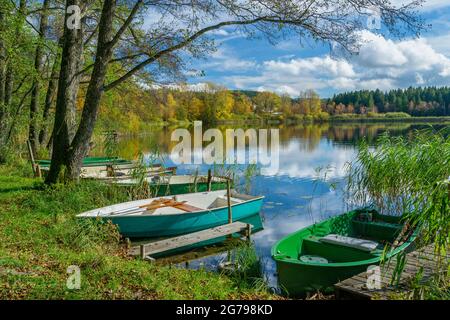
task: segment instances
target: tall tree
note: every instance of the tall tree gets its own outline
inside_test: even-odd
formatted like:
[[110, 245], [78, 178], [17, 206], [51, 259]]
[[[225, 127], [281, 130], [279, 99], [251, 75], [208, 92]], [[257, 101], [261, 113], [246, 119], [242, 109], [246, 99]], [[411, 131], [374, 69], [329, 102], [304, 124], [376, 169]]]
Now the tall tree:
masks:
[[31, 93], [30, 110], [29, 133], [29, 139], [32, 151], [36, 156], [37, 149], [39, 142], [39, 130], [38, 126], [39, 112], [39, 103], [41, 88], [41, 80], [43, 71], [44, 57], [43, 47], [46, 39], [46, 33], [48, 26], [48, 18], [49, 0], [44, 0], [40, 16], [39, 31], [36, 48], [34, 64], [35, 72], [33, 79], [33, 88]]

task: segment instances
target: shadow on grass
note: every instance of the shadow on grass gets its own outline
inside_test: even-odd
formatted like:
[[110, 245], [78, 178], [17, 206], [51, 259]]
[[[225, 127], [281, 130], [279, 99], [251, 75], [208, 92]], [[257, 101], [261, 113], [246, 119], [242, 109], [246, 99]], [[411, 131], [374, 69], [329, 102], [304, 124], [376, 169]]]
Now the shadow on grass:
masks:
[[0, 193], [10, 193], [22, 191], [30, 191], [34, 190], [36, 191], [40, 191], [44, 190], [44, 185], [40, 184], [35, 184], [37, 185], [18, 186], [12, 187], [0, 187]]

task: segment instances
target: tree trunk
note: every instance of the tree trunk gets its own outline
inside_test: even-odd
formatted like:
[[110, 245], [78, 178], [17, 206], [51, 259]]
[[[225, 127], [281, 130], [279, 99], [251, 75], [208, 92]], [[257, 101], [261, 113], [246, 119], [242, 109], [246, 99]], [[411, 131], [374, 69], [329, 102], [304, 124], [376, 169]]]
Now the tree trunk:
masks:
[[44, 106], [42, 117], [42, 124], [41, 129], [39, 135], [39, 143], [41, 146], [48, 143], [49, 123], [50, 112], [54, 101], [57, 90], [57, 86], [58, 82], [57, 80], [61, 56], [58, 53], [53, 64], [52, 70], [50, 78], [47, 89]]
[[[0, 134], [2, 134], [2, 130], [4, 123], [4, 117], [6, 113], [4, 102], [5, 88], [5, 68], [6, 54], [3, 41], [0, 37]], [[2, 11], [0, 11], [0, 29], [1, 31], [4, 27], [4, 15]], [[1, 145], [2, 140], [1, 136], [0, 139], [0, 143]], [[0, 157], [1, 159], [1, 154]]]
[[111, 42], [113, 34], [113, 21], [116, 4], [116, 0], [105, 0], [103, 7], [99, 25], [98, 39], [96, 56], [90, 81], [87, 89], [85, 101], [79, 126], [70, 148], [67, 161], [68, 175], [69, 179], [74, 180], [78, 179], [83, 159], [89, 151], [89, 145], [97, 117], [100, 101], [104, 91], [104, 83], [108, 65], [112, 55], [112, 47]]
[[[5, 133], [6, 127], [5, 123], [6, 111], [7, 113], [6, 107], [4, 104], [5, 82], [5, 65], [6, 53], [4, 49], [4, 45], [2, 40], [0, 37], [0, 164], [4, 163], [6, 162], [5, 137]], [[3, 12], [0, 11], [0, 29], [3, 29], [3, 23], [4, 17]]]
[[[57, 88], [58, 81], [57, 80], [60, 64], [61, 55], [59, 47], [53, 64], [51, 73], [50, 78], [47, 89], [44, 106], [42, 117], [42, 124], [41, 129], [39, 135], [39, 144], [43, 145], [47, 143], [49, 130], [49, 121], [50, 111], [53, 104]], [[60, 39], [60, 46], [62, 46], [62, 42]]]
[[45, 35], [48, 24], [48, 14], [49, 0], [44, 0], [41, 13], [39, 31], [39, 37], [35, 53], [35, 59], [34, 63], [35, 71], [35, 75], [33, 83], [33, 90], [31, 94], [30, 109], [29, 137], [29, 139], [32, 151], [35, 157], [39, 144], [38, 128], [40, 88], [41, 84], [40, 77], [42, 76], [43, 62], [43, 43], [46, 37]]
[[8, 68], [7, 68], [5, 84], [4, 99], [4, 103], [6, 107], [10, 105], [12, 96], [12, 91], [14, 79], [14, 72], [13, 67], [11, 63], [8, 63]]
[[[61, 178], [65, 179], [70, 145], [70, 130], [74, 125], [68, 117], [70, 111], [76, 104], [76, 99], [79, 86], [79, 63], [78, 61], [82, 54], [83, 46], [83, 27], [81, 23], [81, 29], [75, 29], [69, 28], [65, 22], [64, 30], [63, 48], [61, 58], [61, 65], [59, 75], [55, 114], [55, 119], [53, 129], [53, 142], [51, 167], [46, 179], [47, 183], [57, 183]], [[81, 0], [66, 0], [66, 7], [73, 5], [81, 6]], [[66, 13], [65, 21], [69, 18], [69, 14]]]

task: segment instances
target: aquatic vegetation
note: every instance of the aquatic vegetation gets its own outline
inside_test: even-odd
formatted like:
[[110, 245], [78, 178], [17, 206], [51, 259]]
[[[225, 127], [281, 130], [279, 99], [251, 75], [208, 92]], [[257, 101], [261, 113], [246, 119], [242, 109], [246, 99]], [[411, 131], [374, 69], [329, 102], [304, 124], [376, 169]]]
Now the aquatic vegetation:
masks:
[[223, 262], [226, 268], [222, 270], [222, 273], [226, 273], [232, 278], [233, 278], [238, 285], [243, 288], [253, 288], [258, 291], [264, 292], [268, 292], [268, 286], [264, 274], [264, 264], [262, 259], [251, 242], [240, 243], [233, 251], [234, 257], [228, 254], [229, 261]]
[[362, 142], [359, 147], [356, 161], [349, 165], [348, 188], [348, 196], [356, 204], [361, 205], [374, 204], [384, 212], [390, 214], [401, 215], [406, 213], [405, 219], [413, 226], [422, 226], [422, 240], [427, 243], [434, 242], [438, 253], [446, 250], [450, 241], [450, 180], [450, 137], [448, 128], [437, 131], [430, 129], [412, 132], [408, 137], [392, 137], [387, 134], [382, 135], [377, 142], [375, 148], [371, 148], [366, 142]]

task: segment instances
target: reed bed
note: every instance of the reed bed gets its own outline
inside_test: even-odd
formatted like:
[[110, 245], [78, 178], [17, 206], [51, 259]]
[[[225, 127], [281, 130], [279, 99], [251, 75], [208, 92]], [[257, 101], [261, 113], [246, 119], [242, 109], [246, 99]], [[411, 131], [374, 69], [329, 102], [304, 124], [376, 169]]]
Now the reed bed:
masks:
[[370, 146], [367, 142], [363, 141], [359, 146], [356, 160], [348, 166], [348, 179], [347, 196], [353, 201], [352, 205], [374, 205], [386, 214], [403, 215], [409, 224], [421, 227], [421, 239], [426, 243], [435, 242], [436, 252], [446, 252], [450, 239], [450, 131], [449, 128], [438, 131], [430, 129], [415, 131], [406, 137], [392, 137], [387, 134], [380, 137], [374, 146]]

